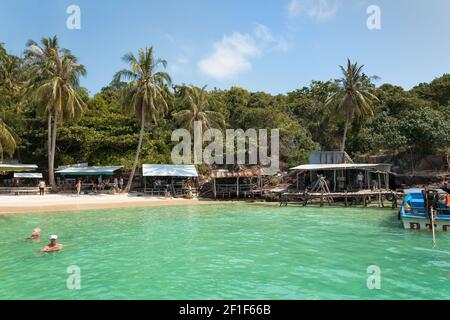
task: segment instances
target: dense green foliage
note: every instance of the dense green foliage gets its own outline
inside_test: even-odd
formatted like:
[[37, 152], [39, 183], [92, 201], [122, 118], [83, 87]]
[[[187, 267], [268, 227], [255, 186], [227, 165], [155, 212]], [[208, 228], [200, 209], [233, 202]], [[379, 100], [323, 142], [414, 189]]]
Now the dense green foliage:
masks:
[[[262, 92], [250, 92], [242, 88], [233, 87], [228, 90], [213, 89], [206, 93], [209, 115], [221, 114], [225, 123], [225, 128], [245, 129], [252, 128], [280, 128], [282, 163], [291, 166], [306, 161], [310, 150], [340, 150], [346, 118], [338, 115], [336, 111], [326, 106], [327, 99], [342, 88], [342, 80], [312, 81], [310, 85], [282, 95], [272, 95]], [[349, 125], [345, 150], [351, 155], [389, 155], [393, 157], [404, 157], [412, 152], [417, 159], [430, 154], [445, 154], [450, 146], [450, 75], [446, 74], [430, 83], [422, 83], [408, 91], [398, 86], [387, 84], [376, 87], [367, 76], [361, 73], [377, 100], [371, 106], [371, 112], [362, 117], [356, 117]], [[78, 92], [88, 107], [80, 119], [68, 119], [60, 124], [57, 139], [56, 165], [78, 162], [88, 162], [93, 165], [121, 164], [131, 169], [139, 139], [140, 126], [134, 115], [123, 109], [122, 99], [126, 84], [114, 81], [91, 98], [85, 89], [77, 88]], [[20, 58], [15, 58], [14, 85], [0, 85], [0, 117], [17, 136], [17, 146], [14, 157], [25, 163], [36, 163], [45, 167], [47, 159], [47, 119], [38, 102], [30, 100], [25, 91], [16, 87], [27, 87], [29, 68]], [[167, 93], [168, 112], [160, 116], [157, 123], [152, 122], [145, 125], [140, 163], [159, 163], [170, 162], [170, 153], [174, 144], [171, 140], [171, 132], [180, 126], [180, 115], [193, 107], [187, 96], [188, 86], [173, 85]]]

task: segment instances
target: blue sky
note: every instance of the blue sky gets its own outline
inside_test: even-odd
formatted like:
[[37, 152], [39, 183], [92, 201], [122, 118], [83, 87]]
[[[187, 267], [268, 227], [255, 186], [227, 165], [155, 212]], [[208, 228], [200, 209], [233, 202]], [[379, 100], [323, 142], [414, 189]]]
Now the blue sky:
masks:
[[[168, 69], [175, 83], [184, 83], [225, 89], [235, 85], [254, 91], [267, 91], [273, 93], [285, 93], [308, 84], [313, 80], [326, 80], [340, 76], [338, 66], [345, 63], [347, 57], [366, 65], [366, 74], [380, 76], [378, 84], [389, 82], [409, 88], [421, 82], [427, 82], [450, 71], [450, 1], [446, 0], [246, 0], [159, 0], [116, 0], [112, 1], [94, 0], [0, 0], [0, 39], [11, 53], [21, 54], [28, 39], [37, 40], [44, 36], [57, 35], [62, 46], [72, 50], [89, 71], [87, 77], [82, 79], [82, 83], [92, 94], [109, 84], [114, 73], [125, 66], [120, 58], [128, 51], [135, 52], [138, 48], [153, 45], [156, 56], [168, 60]], [[66, 8], [71, 5], [78, 5], [81, 10], [81, 30], [68, 30]], [[366, 23], [369, 16], [366, 11], [369, 5], [377, 5], [381, 10], [381, 30], [368, 30]]]

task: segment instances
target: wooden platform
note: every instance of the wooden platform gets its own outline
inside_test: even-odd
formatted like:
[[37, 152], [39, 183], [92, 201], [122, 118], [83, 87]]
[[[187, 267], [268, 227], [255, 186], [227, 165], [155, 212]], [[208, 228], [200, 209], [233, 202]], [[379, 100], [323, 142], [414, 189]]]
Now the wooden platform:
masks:
[[346, 206], [361, 205], [365, 207], [374, 201], [378, 204], [379, 207], [385, 207], [385, 202], [388, 202], [393, 209], [398, 207], [397, 201], [402, 198], [404, 194], [389, 190], [390, 191], [382, 190], [363, 190], [365, 191], [353, 192], [336, 192], [324, 193], [292, 192], [282, 193], [279, 197], [280, 206], [286, 206], [290, 203], [295, 204], [300, 204], [304, 206], [311, 204], [318, 204], [322, 206], [326, 204], [331, 205], [335, 205], [342, 204]]

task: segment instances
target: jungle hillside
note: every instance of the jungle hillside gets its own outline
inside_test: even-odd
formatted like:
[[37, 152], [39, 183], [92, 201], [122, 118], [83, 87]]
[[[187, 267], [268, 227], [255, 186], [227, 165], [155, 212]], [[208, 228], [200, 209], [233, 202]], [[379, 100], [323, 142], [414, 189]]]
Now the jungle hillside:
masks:
[[[273, 95], [263, 92], [251, 92], [241, 87], [232, 87], [226, 90], [172, 83], [164, 68], [171, 62], [157, 58], [157, 48], [148, 47], [135, 53], [124, 53], [124, 59], [130, 67], [125, 70], [117, 70], [116, 76], [98, 93], [91, 95], [78, 83], [90, 73], [78, 61], [76, 55], [67, 49], [59, 47], [58, 40], [54, 37], [29, 42], [24, 48], [24, 54], [20, 56], [10, 55], [5, 45], [0, 45], [0, 153], [3, 160], [14, 159], [22, 163], [32, 163], [48, 169], [50, 155], [56, 166], [88, 161], [89, 165], [123, 165], [128, 170], [143, 163], [171, 163], [170, 154], [174, 144], [171, 140], [172, 131], [182, 127], [190, 129], [193, 120], [203, 119], [208, 126], [221, 129], [279, 129], [281, 161], [284, 169], [307, 162], [309, 152], [319, 150], [345, 150], [352, 158], [393, 163], [397, 171], [408, 171], [416, 169], [442, 169], [448, 165], [450, 149], [450, 74], [444, 74], [428, 83], [419, 83], [409, 91], [395, 84], [382, 83], [381, 79], [364, 73], [364, 61], [342, 61], [342, 78], [325, 81], [313, 80], [307, 85], [285, 94]], [[136, 148], [141, 151], [136, 158]]]

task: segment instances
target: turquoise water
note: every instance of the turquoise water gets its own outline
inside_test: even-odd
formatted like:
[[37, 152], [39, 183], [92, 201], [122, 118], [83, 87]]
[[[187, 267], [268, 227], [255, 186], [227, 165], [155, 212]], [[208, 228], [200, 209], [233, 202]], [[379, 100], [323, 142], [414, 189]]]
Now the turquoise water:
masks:
[[[439, 299], [450, 299], [450, 233], [438, 233], [436, 250], [431, 248], [431, 234], [427, 232], [418, 233], [404, 230], [393, 211], [372, 209], [278, 207], [265, 205], [228, 204], [218, 205], [106, 210], [58, 213], [42, 213], [0, 216], [0, 299], [43, 299]], [[35, 251], [43, 247], [47, 241], [36, 243], [23, 240], [37, 225], [41, 228], [45, 239], [55, 232], [66, 247], [59, 253], [35, 255]], [[375, 264], [381, 268], [381, 290], [369, 290], [366, 283], [368, 276], [367, 267]], [[81, 290], [67, 289], [67, 267], [77, 265], [81, 271]]]

